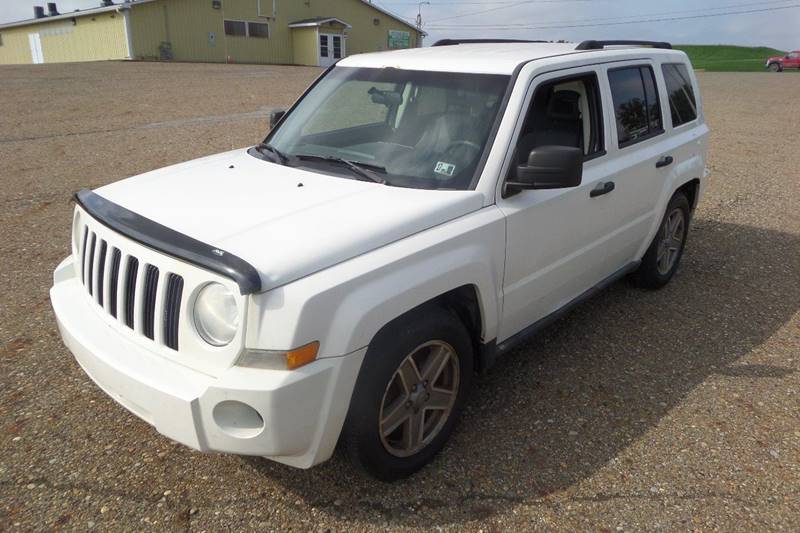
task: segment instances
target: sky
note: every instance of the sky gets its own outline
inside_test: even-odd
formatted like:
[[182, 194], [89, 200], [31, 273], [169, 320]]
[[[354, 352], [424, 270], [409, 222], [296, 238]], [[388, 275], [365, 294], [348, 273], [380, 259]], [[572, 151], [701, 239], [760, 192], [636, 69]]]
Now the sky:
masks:
[[[441, 38], [508, 38], [580, 41], [586, 39], [631, 39], [664, 40], [679, 44], [732, 44], [750, 46], [764, 45], [784, 50], [800, 49], [800, 0], [772, 1], [768, 0], [565, 0], [430, 0], [430, 5], [421, 5], [424, 30], [430, 35], [425, 41], [428, 45]], [[25, 0], [0, 0], [0, 23], [32, 18], [34, 4], [45, 5], [45, 1]], [[372, 0], [376, 4], [412, 21], [416, 19], [418, 2], [410, 0]], [[61, 13], [80, 8], [97, 7], [101, 0], [62, 0], [57, 2]], [[326, 0], [311, 0], [323, 4]]]

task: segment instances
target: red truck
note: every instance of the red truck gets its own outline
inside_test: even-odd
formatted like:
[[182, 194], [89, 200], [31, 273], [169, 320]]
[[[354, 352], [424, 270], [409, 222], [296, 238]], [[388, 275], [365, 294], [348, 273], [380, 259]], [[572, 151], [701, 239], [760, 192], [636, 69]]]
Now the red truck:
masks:
[[785, 69], [793, 68], [800, 69], [800, 51], [795, 51], [788, 53], [784, 56], [775, 56], [768, 59], [766, 63], [766, 68], [773, 72], [781, 72]]

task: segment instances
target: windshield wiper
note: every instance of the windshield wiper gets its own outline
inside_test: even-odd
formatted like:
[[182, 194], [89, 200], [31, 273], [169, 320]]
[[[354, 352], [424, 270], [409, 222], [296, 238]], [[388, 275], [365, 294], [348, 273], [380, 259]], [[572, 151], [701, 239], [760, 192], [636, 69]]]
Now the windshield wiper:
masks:
[[254, 148], [261, 153], [265, 151], [269, 152], [275, 158], [278, 163], [282, 165], [286, 165], [288, 161], [288, 156], [270, 144], [261, 142]]
[[386, 184], [386, 180], [382, 178], [375, 176], [367, 171], [368, 170], [375, 172], [386, 173], [386, 169], [382, 166], [348, 160], [342, 158], [331, 156], [321, 156], [309, 154], [298, 154], [294, 156], [296, 159], [310, 161], [319, 161], [335, 163], [346, 166], [355, 174], [359, 176], [362, 180], [366, 180], [382, 184]]

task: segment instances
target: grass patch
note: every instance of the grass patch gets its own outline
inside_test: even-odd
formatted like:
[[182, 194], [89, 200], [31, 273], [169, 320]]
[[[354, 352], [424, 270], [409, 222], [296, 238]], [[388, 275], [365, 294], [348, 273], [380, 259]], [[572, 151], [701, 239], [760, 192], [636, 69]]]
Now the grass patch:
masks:
[[[687, 53], [695, 69], [703, 69], [708, 71], [751, 72], [766, 72], [765, 64], [768, 57], [785, 54], [785, 52], [767, 47], [747, 47], [727, 45], [675, 45], [675, 48]], [[788, 71], [797, 69], [789, 69]]]

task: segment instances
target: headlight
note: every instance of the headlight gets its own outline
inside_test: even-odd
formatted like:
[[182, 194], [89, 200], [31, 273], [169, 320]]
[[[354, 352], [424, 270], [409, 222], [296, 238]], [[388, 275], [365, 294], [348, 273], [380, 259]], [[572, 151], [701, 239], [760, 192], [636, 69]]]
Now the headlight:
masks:
[[199, 335], [208, 343], [215, 346], [224, 346], [230, 343], [235, 336], [238, 328], [239, 314], [235, 296], [228, 288], [219, 283], [210, 283], [201, 290], [195, 300], [193, 314], [195, 327]]

